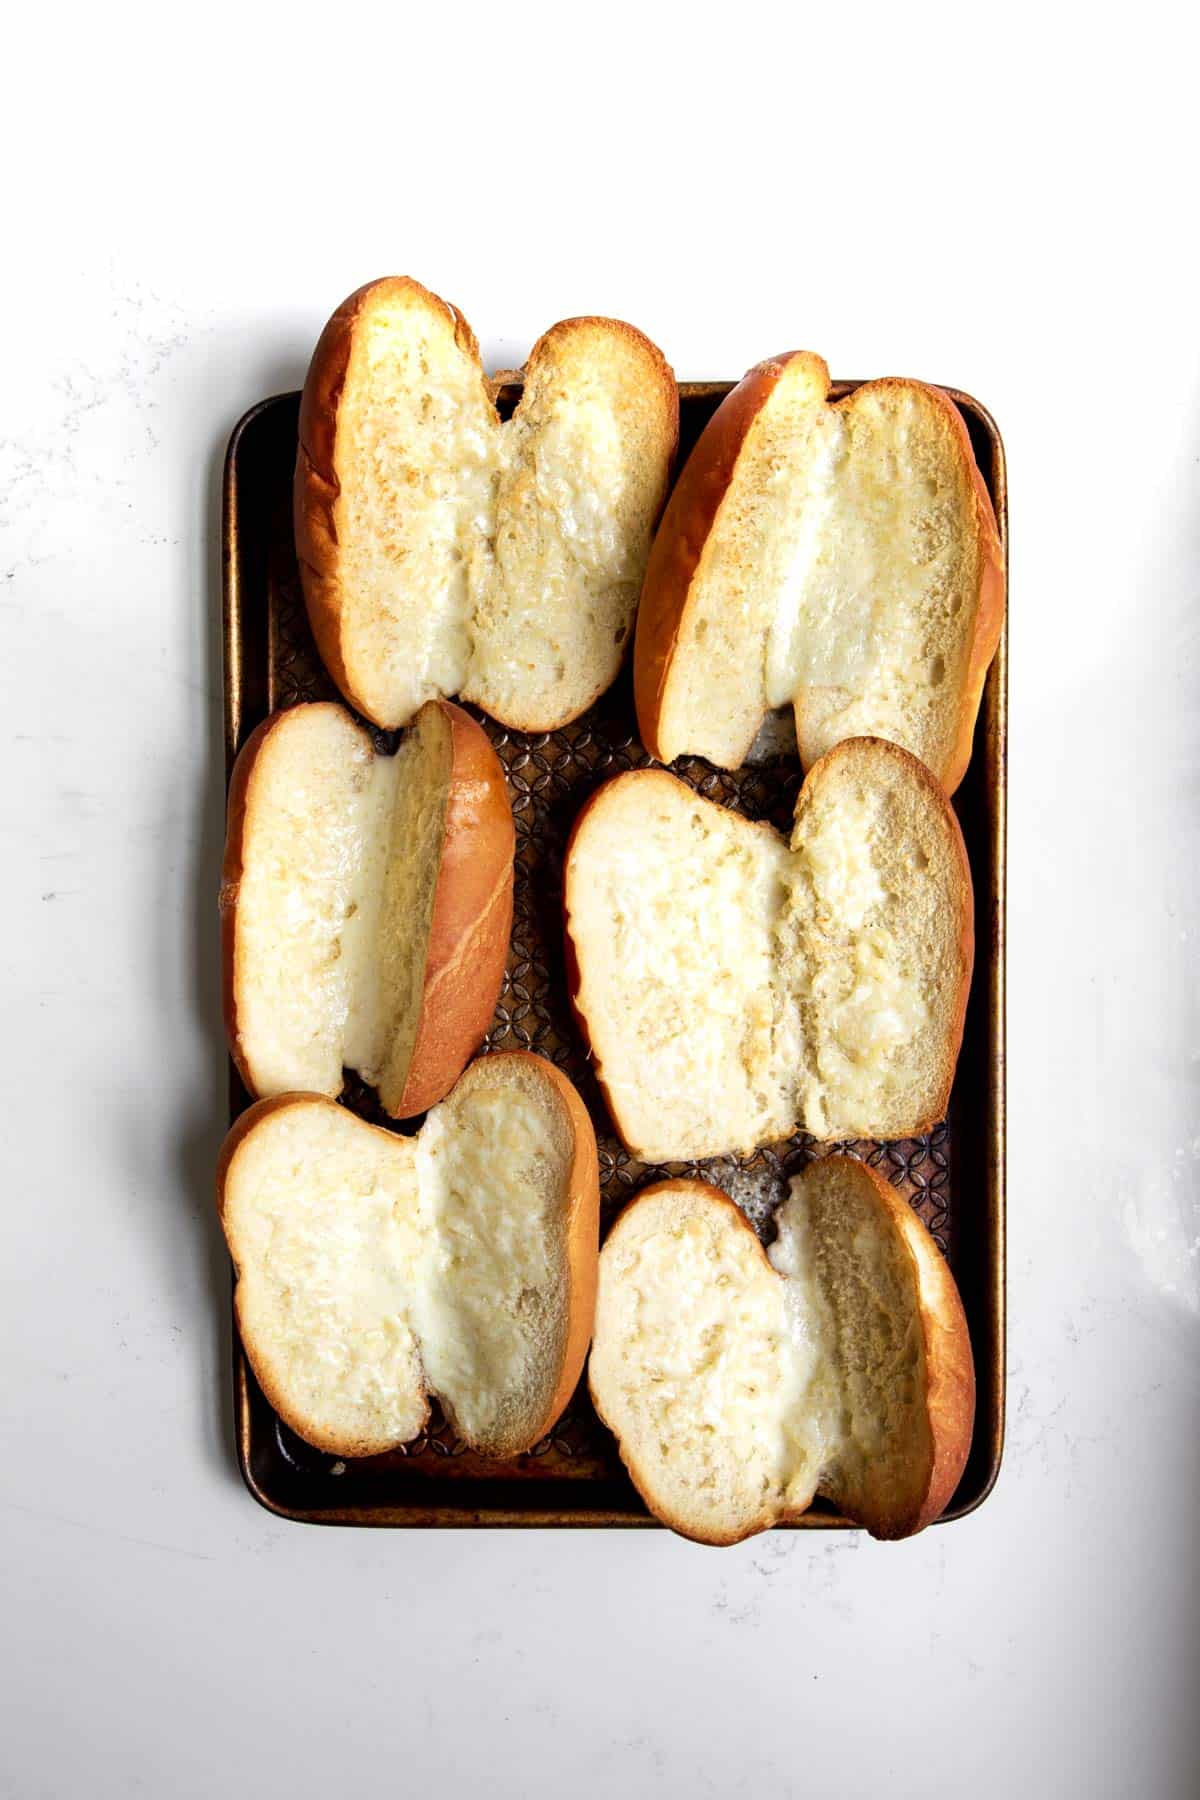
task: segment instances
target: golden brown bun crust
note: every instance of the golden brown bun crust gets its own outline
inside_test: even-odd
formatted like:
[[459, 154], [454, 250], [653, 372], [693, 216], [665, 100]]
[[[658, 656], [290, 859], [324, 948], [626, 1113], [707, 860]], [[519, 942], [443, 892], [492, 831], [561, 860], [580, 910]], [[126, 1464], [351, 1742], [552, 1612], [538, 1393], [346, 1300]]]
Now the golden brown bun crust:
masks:
[[[722, 403], [704, 429], [671, 496], [652, 547], [639, 610], [635, 654], [635, 695], [641, 740], [652, 755], [662, 760], [658, 733], [664, 689], [685, 616], [692, 579], [730, 480], [745, 437], [787, 364], [802, 356], [829, 377], [825, 362], [811, 353], [791, 351], [754, 366]], [[1005, 610], [1005, 565], [993, 506], [975, 457], [967, 426], [955, 402], [940, 387], [901, 378], [888, 377], [866, 384], [833, 404], [839, 408], [851, 406], [859, 394], [884, 388], [919, 389], [940, 408], [956, 436], [969, 469], [980, 549], [980, 576], [973, 636], [964, 680], [957, 738], [943, 768], [935, 771], [947, 793], [952, 795], [966, 773], [984, 682], [999, 643]]]
[[[235, 1276], [234, 1312], [239, 1341], [265, 1399], [279, 1417], [300, 1439], [329, 1454], [354, 1457], [382, 1454], [397, 1447], [395, 1438], [352, 1438], [340, 1433], [328, 1433], [313, 1425], [310, 1418], [293, 1410], [288, 1397], [248, 1350], [241, 1312], [240, 1293], [240, 1267], [229, 1245]], [[224, 1230], [226, 1189], [230, 1170], [241, 1143], [259, 1123], [274, 1112], [300, 1105], [307, 1107], [315, 1104], [340, 1109], [337, 1102], [323, 1095], [295, 1092], [259, 1101], [246, 1109], [227, 1134], [219, 1154], [216, 1179], [216, 1197], [218, 1217]], [[367, 1127], [394, 1143], [393, 1134], [361, 1121]], [[430, 1410], [427, 1396], [421, 1429], [428, 1420]]]
[[301, 396], [298, 449], [293, 492], [295, 540], [304, 597], [316, 646], [334, 683], [364, 711], [349, 682], [341, 647], [342, 594], [338, 572], [336, 507], [340, 489], [335, 463], [338, 412], [357, 323], [370, 302], [389, 293], [407, 292], [421, 296], [432, 310], [445, 310], [453, 320], [456, 338], [468, 355], [479, 361], [478, 342], [460, 311], [409, 277], [385, 277], [365, 284], [348, 297], [327, 322], [313, 354]]
[[635, 702], [640, 736], [648, 753], [664, 761], [658, 734], [666, 676], [681, 628], [691, 582], [747, 433], [791, 358], [795, 352], [756, 364], [722, 402], [706, 426], [671, 493], [651, 548], [637, 616], [634, 658]]
[[515, 828], [502, 767], [483, 729], [464, 710], [447, 701], [432, 701], [449, 723], [451, 734], [451, 773], [441, 858], [433, 908], [421, 1012], [409, 1070], [393, 1116], [404, 1119], [429, 1109], [449, 1091], [482, 1041], [494, 1014], [506, 965], [512, 921]]
[[925, 1353], [926, 1401], [931, 1437], [931, 1464], [924, 1498], [916, 1510], [906, 1518], [860, 1519], [873, 1536], [893, 1540], [917, 1533], [938, 1518], [951, 1500], [963, 1472], [972, 1441], [975, 1407], [975, 1372], [968, 1328], [958, 1289], [947, 1264], [918, 1215], [892, 1185], [870, 1165], [858, 1164], [874, 1184], [881, 1202], [907, 1246], [916, 1269]]
[[[289, 717], [287, 710], [271, 714], [251, 734], [237, 755], [230, 777], [226, 813], [227, 824], [218, 902], [220, 922], [223, 1016], [229, 1051], [244, 1086], [251, 1095], [255, 1089], [241, 1039], [237, 1000], [238, 984], [236, 965], [236, 919], [244, 859], [245, 832], [253, 783], [258, 761], [271, 736]], [[311, 703], [342, 714], [344, 710], [336, 701]], [[362, 731], [364, 741], [369, 743], [368, 734]]]

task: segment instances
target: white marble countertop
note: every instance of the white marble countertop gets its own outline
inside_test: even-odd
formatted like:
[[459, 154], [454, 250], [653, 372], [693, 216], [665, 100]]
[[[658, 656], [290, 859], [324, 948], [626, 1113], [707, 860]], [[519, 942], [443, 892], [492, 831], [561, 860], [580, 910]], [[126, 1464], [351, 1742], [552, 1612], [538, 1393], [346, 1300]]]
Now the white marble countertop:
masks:
[[[394, 9], [206, 9], [204, 19], [126, 7], [24, 16], [10, 70], [0, 489], [2, 660], [5, 1169], [0, 1587], [8, 1647], [0, 1690], [0, 1795], [17, 1797], [392, 1794], [756, 1795], [1186, 1796], [1200, 1790], [1195, 1704], [1200, 1618], [1194, 1544], [1200, 1296], [1197, 928], [1200, 768], [1200, 399], [1192, 57], [1156, 5], [1061, 25], [1053, 8], [993, 25], [960, 5], [840, 13], [834, 32], [746, 4], [722, 26], [659, 25], [651, 9], [513, 9], [415, 25]], [[228, 1275], [209, 1193], [223, 1123], [214, 901], [221, 832], [218, 489], [225, 439], [249, 403], [298, 384], [319, 325], [345, 291], [389, 269], [414, 273], [464, 307], [494, 365], [518, 363], [544, 324], [575, 311], [617, 312], [644, 326], [686, 377], [726, 376], [785, 346], [819, 347], [838, 374], [910, 373], [970, 389], [992, 408], [1006, 437], [1011, 479], [1010, 1427], [1002, 1478], [977, 1515], [895, 1547], [848, 1535], [773, 1535], [721, 1553], [652, 1533], [376, 1534], [289, 1526], [254, 1506], [234, 1469], [228, 1397]]]

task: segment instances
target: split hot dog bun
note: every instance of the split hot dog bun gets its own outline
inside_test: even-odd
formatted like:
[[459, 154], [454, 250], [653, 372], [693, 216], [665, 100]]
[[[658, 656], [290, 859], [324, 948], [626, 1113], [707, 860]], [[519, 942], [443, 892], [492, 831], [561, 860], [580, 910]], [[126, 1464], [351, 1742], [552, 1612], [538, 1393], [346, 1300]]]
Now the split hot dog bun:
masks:
[[662, 507], [678, 436], [678, 393], [671, 370], [656, 347], [633, 327], [615, 320], [577, 317], [554, 325], [533, 347], [515, 414], [501, 423], [474, 335], [459, 311], [409, 278], [384, 278], [357, 291], [335, 313], [318, 343], [303, 391], [294, 502], [296, 541], [304, 592], [317, 645], [336, 684], [359, 711], [382, 727], [404, 726], [429, 698], [462, 695], [508, 726], [528, 731], [553, 730], [577, 717], [612, 683], [628, 646], [654, 525]]
[[259, 1384], [281, 1417], [307, 1441], [336, 1455], [380, 1454], [410, 1441], [425, 1425], [433, 1393], [466, 1443], [487, 1455], [509, 1458], [529, 1449], [549, 1431], [570, 1398], [582, 1369], [592, 1327], [598, 1235], [598, 1166], [593, 1128], [573, 1087], [552, 1065], [526, 1052], [479, 1058], [413, 1138], [372, 1127], [321, 1095], [287, 1095], [252, 1106], [226, 1139], [218, 1174], [218, 1206], [237, 1274], [236, 1309], [241, 1339]]
[[514, 828], [503, 771], [481, 727], [457, 706], [437, 700], [424, 706], [394, 757], [377, 755], [367, 732], [337, 703], [308, 703], [274, 715], [251, 736], [240, 754], [231, 779], [221, 900], [227, 1036], [246, 1087], [258, 1098], [300, 1089], [337, 1096], [347, 1066], [377, 1087], [384, 1110], [401, 1119], [423, 1111], [446, 1094], [480, 1043], [493, 1016], [506, 962], [512, 914]]
[[869, 734], [909, 748], [952, 793], [966, 770], [984, 679], [999, 640], [1004, 609], [1004, 570], [995, 518], [961, 415], [947, 393], [922, 383], [892, 379], [871, 382], [831, 404], [826, 363], [808, 352], [794, 352], [757, 365], [724, 401], [702, 434], [672, 494], [652, 548], [638, 619], [635, 664], [637, 711], [643, 744], [661, 762], [695, 753], [726, 769], [740, 768], [769, 708], [793, 706], [800, 757], [806, 769], [842, 739]]
[[882, 740], [856, 739], [838, 745], [813, 767], [798, 796], [790, 845], [767, 825], [753, 823], [705, 799], [665, 770], [625, 772], [598, 789], [581, 812], [567, 848], [564, 891], [572, 998], [617, 1130], [630, 1150], [647, 1162], [674, 1162], [753, 1149], [804, 1129], [822, 1141], [916, 1136], [944, 1116], [960, 1047], [973, 954], [973, 905], [969, 866], [956, 817], [936, 780], [909, 752]]
[[622, 1212], [602, 1251], [589, 1381], [597, 1411], [613, 1431], [632, 1478], [650, 1509], [674, 1530], [706, 1544], [730, 1544], [804, 1513], [818, 1492], [879, 1538], [898, 1538], [919, 1531], [942, 1513], [957, 1486], [970, 1446], [974, 1412], [974, 1370], [966, 1323], [954, 1279], [918, 1217], [872, 1168], [847, 1158], [831, 1157], [808, 1166], [777, 1215], [778, 1237], [765, 1253], [743, 1215], [719, 1190], [697, 1181], [672, 1180], [646, 1189]]

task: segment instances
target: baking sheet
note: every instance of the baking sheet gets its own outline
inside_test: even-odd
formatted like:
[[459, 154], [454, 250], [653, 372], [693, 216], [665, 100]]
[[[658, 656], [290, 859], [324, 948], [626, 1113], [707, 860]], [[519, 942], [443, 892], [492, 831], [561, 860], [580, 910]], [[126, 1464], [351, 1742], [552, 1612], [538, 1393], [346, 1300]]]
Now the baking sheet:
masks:
[[[976, 910], [976, 963], [962, 1051], [947, 1119], [926, 1137], [887, 1145], [857, 1143], [845, 1147], [881, 1168], [917, 1209], [954, 1270], [966, 1311], [976, 1361], [978, 1404], [971, 1452], [960, 1486], [943, 1520], [961, 1517], [987, 1497], [1000, 1466], [1004, 1420], [1004, 940], [1007, 614], [1003, 638], [988, 678], [970, 770], [955, 799], [972, 867]], [[692, 1173], [725, 1189], [763, 1231], [792, 1174], [815, 1153], [804, 1134], [745, 1159], [721, 1158], [685, 1165], [641, 1165], [616, 1140], [571, 1018], [563, 969], [560, 879], [567, 832], [586, 798], [608, 775], [650, 762], [637, 739], [629, 665], [614, 686], [582, 719], [556, 733], [523, 735], [478, 714], [506, 770], [517, 831], [514, 927], [505, 982], [486, 1048], [524, 1048], [551, 1058], [574, 1080], [594, 1121], [599, 1147], [603, 1229], [636, 1189], [667, 1174]], [[427, 1432], [399, 1452], [346, 1462], [309, 1447], [280, 1422], [262, 1395], [237, 1340], [235, 1325], [234, 1368], [237, 1448], [244, 1479], [260, 1503], [283, 1516], [316, 1523], [391, 1526], [653, 1526], [582, 1386], [550, 1436], [531, 1453], [507, 1464], [484, 1459], [460, 1445], [435, 1408]], [[339, 695], [321, 665], [308, 629], [292, 538], [291, 499], [299, 394], [266, 399], [243, 417], [229, 442], [224, 489], [226, 773], [243, 742], [269, 711]], [[698, 759], [683, 759], [674, 770], [700, 793], [788, 832], [801, 775], [793, 750], [726, 775]], [[1000, 436], [988, 412], [966, 394], [948, 390], [964, 415], [1008, 552], [1005, 464]], [[681, 383], [680, 467], [703, 426], [733, 383]], [[378, 1111], [373, 1092], [350, 1076], [343, 1101], [363, 1117], [398, 1128]], [[819, 1501], [795, 1528], [854, 1527]], [[231, 1065], [231, 1123], [249, 1101]], [[518, 383], [501, 390], [501, 411], [516, 403]], [[371, 730], [380, 748], [391, 748], [395, 736]], [[859, 384], [838, 382], [838, 397]]]

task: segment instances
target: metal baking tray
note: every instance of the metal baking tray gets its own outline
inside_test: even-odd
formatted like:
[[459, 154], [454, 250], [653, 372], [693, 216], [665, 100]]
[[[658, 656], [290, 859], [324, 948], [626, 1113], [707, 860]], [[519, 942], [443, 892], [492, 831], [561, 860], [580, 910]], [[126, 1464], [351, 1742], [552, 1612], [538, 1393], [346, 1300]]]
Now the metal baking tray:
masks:
[[[987, 681], [971, 768], [955, 799], [975, 879], [976, 963], [962, 1050], [947, 1119], [926, 1137], [887, 1145], [860, 1143], [847, 1147], [882, 1169], [922, 1216], [955, 1272], [968, 1318], [978, 1375], [977, 1416], [968, 1464], [945, 1519], [960, 1518], [982, 1503], [996, 1480], [1002, 1452], [1005, 1390], [1005, 1110], [1004, 1017], [1007, 624]], [[570, 1015], [564, 978], [560, 905], [563, 851], [569, 828], [590, 791], [612, 773], [649, 762], [636, 734], [630, 667], [585, 716], [561, 731], [527, 736], [479, 716], [505, 768], [516, 821], [515, 917], [505, 983], [486, 1047], [531, 1049], [557, 1062], [575, 1082], [594, 1120], [599, 1147], [603, 1229], [630, 1193], [666, 1173], [696, 1173], [729, 1191], [762, 1230], [790, 1175], [814, 1154], [804, 1135], [745, 1159], [722, 1158], [669, 1169], [638, 1164], [617, 1141]], [[299, 1521], [360, 1526], [632, 1526], [653, 1524], [589, 1403], [585, 1380], [552, 1434], [529, 1454], [503, 1464], [465, 1450], [436, 1411], [419, 1440], [389, 1455], [345, 1462], [307, 1446], [281, 1423], [259, 1390], [234, 1331], [236, 1450], [251, 1494], [274, 1513]], [[312, 645], [293, 547], [291, 500], [299, 395], [265, 399], [242, 418], [229, 442], [223, 487], [226, 770], [250, 732], [273, 710], [337, 694]], [[675, 768], [697, 791], [787, 831], [801, 777], [794, 752], [727, 775], [694, 758]], [[949, 389], [964, 418], [1008, 548], [1003, 444], [991, 415], [970, 396]], [[681, 383], [680, 466], [731, 382]], [[372, 1093], [350, 1076], [344, 1102], [360, 1115], [386, 1125]], [[850, 1522], [817, 1501], [800, 1527], [848, 1527]], [[231, 1066], [231, 1121], [249, 1101]], [[520, 380], [507, 380], [498, 400], [503, 413], [515, 405]], [[838, 397], [859, 383], [836, 383]], [[395, 740], [376, 731], [381, 748]]]

